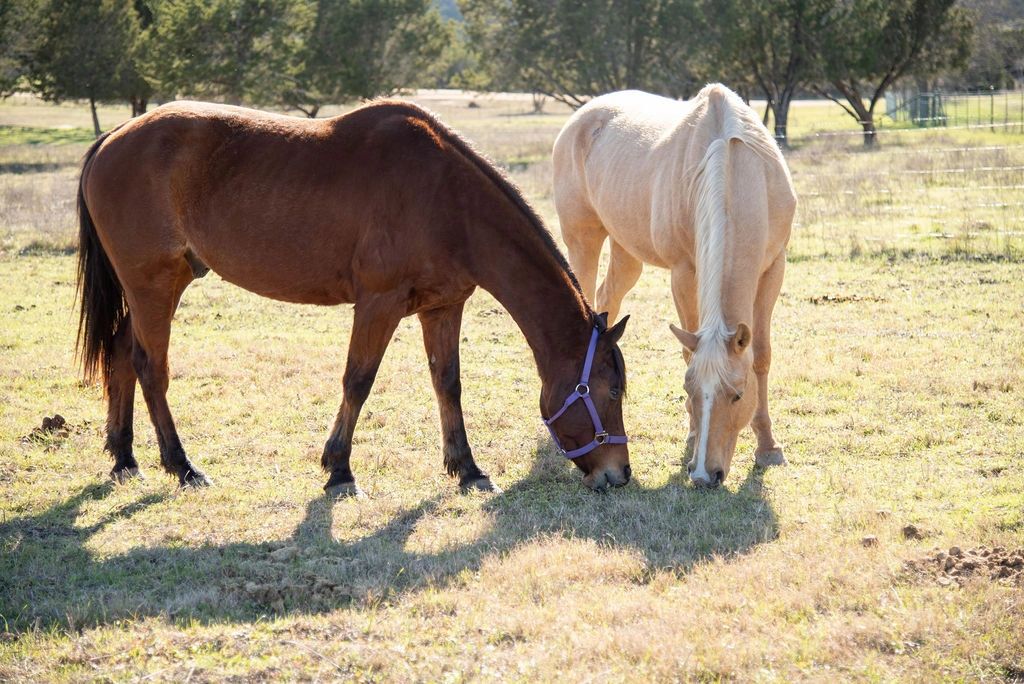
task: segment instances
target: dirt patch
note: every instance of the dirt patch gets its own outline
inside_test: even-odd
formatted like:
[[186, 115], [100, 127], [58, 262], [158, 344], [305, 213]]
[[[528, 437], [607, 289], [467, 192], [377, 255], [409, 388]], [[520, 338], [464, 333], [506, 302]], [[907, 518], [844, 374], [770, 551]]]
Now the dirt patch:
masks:
[[911, 540], [922, 540], [925, 536], [925, 532], [913, 524], [908, 524], [903, 527], [901, 531], [904, 538]]
[[933, 578], [942, 586], [961, 585], [972, 578], [979, 577], [1017, 586], [1024, 586], [1024, 549], [1007, 549], [1001, 546], [991, 547], [981, 546], [974, 549], [965, 549], [955, 546], [946, 551], [938, 550], [920, 559], [907, 561], [905, 567], [911, 573], [921, 578]]
[[279, 613], [284, 613], [286, 605], [309, 604], [320, 606], [329, 606], [347, 603], [352, 600], [353, 592], [349, 587], [310, 573], [297, 577], [283, 579], [266, 583], [246, 582], [243, 588], [245, 596], [256, 603], [266, 606]]
[[35, 428], [21, 439], [21, 443], [45, 443], [47, 452], [56, 449], [70, 435], [71, 427], [60, 414], [55, 414], [51, 417], [47, 416], [43, 418], [40, 426]]
[[837, 304], [857, 302], [883, 302], [887, 300], [882, 297], [860, 295], [855, 293], [853, 294], [828, 294], [809, 298], [809, 302], [815, 305], [833, 304]]

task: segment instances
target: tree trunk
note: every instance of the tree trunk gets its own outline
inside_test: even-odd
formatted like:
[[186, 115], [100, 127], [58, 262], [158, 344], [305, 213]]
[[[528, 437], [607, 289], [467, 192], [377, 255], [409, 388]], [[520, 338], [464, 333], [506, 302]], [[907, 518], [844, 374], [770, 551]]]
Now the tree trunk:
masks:
[[772, 100], [770, 104], [774, 120], [774, 129], [776, 142], [783, 149], [789, 149], [787, 128], [788, 124], [788, 116], [789, 102], [788, 98], [782, 98], [778, 101]]
[[99, 137], [102, 132], [100, 126], [95, 99], [90, 96], [89, 101], [94, 130], [95, 137]]
[[874, 107], [878, 100], [878, 95], [872, 100], [870, 108], [865, 107], [858, 89], [855, 84], [848, 85], [840, 81], [836, 81], [832, 84], [845, 98], [850, 106], [846, 111], [856, 118], [857, 122], [862, 126], [864, 146], [871, 149], [877, 144], [877, 138], [873, 115]]
[[858, 122], [862, 126], [863, 134], [863, 142], [865, 148], [874, 148], [877, 142], [877, 138], [873, 115], [873, 103], [870, 109], [864, 107], [863, 101], [858, 97], [852, 99], [848, 99], [856, 112], [858, 117]]
[[293, 107], [308, 118], [312, 119], [317, 117], [320, 108], [320, 104], [313, 104], [308, 107], [297, 104], [293, 105]]
[[140, 96], [132, 96], [130, 100], [133, 117], [139, 116], [147, 112], [148, 99]]
[[869, 118], [861, 122], [864, 137], [863, 140], [865, 148], [873, 148], [877, 142], [877, 137], [873, 118], [869, 114]]

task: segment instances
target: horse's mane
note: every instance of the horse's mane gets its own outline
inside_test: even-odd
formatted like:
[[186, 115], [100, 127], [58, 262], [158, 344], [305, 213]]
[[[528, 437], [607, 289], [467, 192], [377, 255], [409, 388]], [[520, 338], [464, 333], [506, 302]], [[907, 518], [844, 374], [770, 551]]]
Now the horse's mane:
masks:
[[[428, 123], [433, 131], [469, 161], [495, 185], [521, 212], [548, 253], [565, 273], [592, 325], [598, 326], [602, 333], [606, 328], [606, 322], [593, 309], [583, 294], [577, 277], [540, 217], [520, 191], [496, 163], [423, 107], [407, 102], [390, 100], [376, 103], [391, 105]], [[625, 397], [627, 386], [625, 363], [619, 345], [612, 345], [613, 359], [622, 380], [621, 392]]]
[[726, 323], [722, 309], [722, 301], [727, 223], [726, 193], [729, 164], [728, 148], [731, 140], [738, 140], [768, 163], [779, 160], [781, 153], [774, 139], [738, 96], [721, 84], [710, 84], [701, 90], [695, 100], [706, 102], [705, 117], [721, 121], [721, 129], [709, 145], [698, 167], [688, 174], [692, 179], [689, 189], [690, 204], [696, 208], [697, 284], [699, 313], [698, 346], [691, 363], [702, 382], [731, 386], [728, 376], [728, 342], [735, 333]]
[[540, 217], [521, 192], [495, 162], [478, 150], [473, 145], [447, 126], [428, 110], [412, 103], [389, 101], [389, 103], [403, 107], [410, 113], [426, 120], [434, 131], [486, 176], [520, 211], [541, 241], [546, 250], [565, 273], [589, 313], [593, 316], [593, 312], [582, 293], [581, 287], [575, 274]]
[[[466, 140], [442, 123], [428, 111], [418, 108], [420, 112], [428, 117], [430, 122], [446, 141], [458, 150], [465, 158], [469, 160], [511, 200], [528, 220], [531, 226], [549, 253], [564, 271], [577, 294], [592, 322], [604, 333], [607, 323], [593, 309], [587, 301], [575, 274], [540, 217], [520, 191], [497, 165], [485, 155], [477, 150]], [[617, 344], [612, 346], [613, 361], [622, 380], [620, 390], [625, 398], [627, 389], [627, 379], [624, 358]]]

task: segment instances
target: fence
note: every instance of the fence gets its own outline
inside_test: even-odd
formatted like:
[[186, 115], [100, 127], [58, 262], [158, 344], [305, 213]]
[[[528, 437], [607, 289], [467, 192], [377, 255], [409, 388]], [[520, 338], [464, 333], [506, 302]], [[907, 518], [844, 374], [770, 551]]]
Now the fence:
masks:
[[[974, 257], [1024, 258], [1024, 139], [1020, 143], [964, 145], [953, 142], [940, 128], [884, 129], [881, 149], [868, 154], [854, 147], [828, 145], [800, 145], [787, 155], [800, 202], [790, 252], [795, 256], [890, 251], [939, 254], [965, 254]], [[957, 127], [979, 127], [963, 122]]]
[[938, 91], [930, 92], [898, 91], [887, 93], [885, 115], [891, 122], [908, 124], [922, 128], [942, 127], [965, 128], [979, 128], [987, 126], [993, 129], [1008, 129], [1017, 128], [1024, 133], [1024, 89], [1016, 91], [999, 91], [991, 89], [974, 92], [950, 92]]

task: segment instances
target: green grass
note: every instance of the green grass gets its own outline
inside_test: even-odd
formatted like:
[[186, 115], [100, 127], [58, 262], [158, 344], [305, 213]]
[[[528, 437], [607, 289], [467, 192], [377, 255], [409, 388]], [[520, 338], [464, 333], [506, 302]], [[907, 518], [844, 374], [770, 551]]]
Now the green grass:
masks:
[[22, 145], [87, 144], [93, 142], [94, 136], [92, 129], [78, 128], [45, 128], [26, 126], [6, 126], [0, 126], [0, 146]]
[[[331, 502], [321, 497], [320, 451], [338, 404], [351, 309], [290, 306], [242, 292], [211, 274], [187, 290], [172, 334], [170, 403], [189, 453], [216, 482], [208, 491], [179, 491], [159, 469], [155, 439], [140, 394], [136, 407], [137, 454], [148, 479], [118, 487], [105, 481], [111, 463], [102, 450], [105, 409], [99, 388], [80, 384], [74, 362], [74, 257], [59, 251], [72, 240], [73, 163], [52, 172], [1, 173], [0, 284], [0, 680], [34, 681], [231, 679], [494, 680], [1000, 681], [1024, 671], [1024, 596], [1020, 587], [979, 578], [951, 587], [905, 573], [903, 564], [935, 547], [993, 545], [1024, 548], [1024, 278], [1018, 243], [897, 238], [898, 220], [916, 219], [940, 199], [950, 207], [933, 221], [962, 221], [989, 181], [925, 184], [863, 175], [870, 170], [919, 170], [982, 157], [987, 166], [1014, 164], [1017, 150], [935, 154], [934, 149], [969, 143], [907, 135], [907, 142], [873, 154], [811, 143], [789, 156], [802, 199], [791, 259], [774, 326], [773, 417], [791, 465], [761, 472], [752, 465], [753, 437], [744, 431], [727, 485], [714, 493], [693, 490], [684, 478], [683, 359], [667, 325], [674, 317], [666, 273], [649, 268], [623, 307], [632, 317], [622, 344], [631, 377], [625, 409], [635, 482], [602, 497], [582, 488], [578, 473], [554, 453], [536, 411], [539, 387], [528, 347], [512, 321], [485, 292], [473, 295], [463, 323], [463, 379], [468, 433], [478, 461], [506, 493], [463, 496], [442, 471], [436, 411], [418, 328], [412, 319], [400, 325], [357, 429], [352, 466], [369, 499]], [[565, 114], [513, 117], [502, 103], [471, 110], [456, 102], [430, 104], [498, 160], [525, 162], [513, 174], [553, 227], [549, 165], [543, 157]], [[32, 436], [42, 417], [57, 412], [69, 419], [68, 434]], [[840, 172], [862, 180], [826, 185], [821, 178]], [[1019, 217], [1012, 214], [987, 218], [998, 231]], [[904, 538], [905, 524], [917, 525], [924, 539]]]

